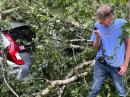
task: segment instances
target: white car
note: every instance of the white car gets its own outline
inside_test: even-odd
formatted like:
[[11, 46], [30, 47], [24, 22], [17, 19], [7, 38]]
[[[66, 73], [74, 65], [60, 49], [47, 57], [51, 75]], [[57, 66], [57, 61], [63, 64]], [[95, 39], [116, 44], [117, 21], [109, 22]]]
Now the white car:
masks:
[[[12, 26], [10, 30], [5, 30], [0, 32], [0, 39], [3, 46], [3, 50], [1, 51], [2, 53], [1, 55], [5, 54], [7, 63], [10, 67], [9, 74], [11, 74], [18, 73], [18, 77], [16, 77], [20, 80], [23, 80], [24, 78], [27, 74], [29, 70], [30, 65], [32, 61], [31, 60], [31, 53], [34, 49], [34, 45], [32, 45], [33, 43], [31, 45], [32, 40], [35, 36], [34, 32], [31, 31], [29, 26], [21, 23], [16, 22], [12, 22], [11, 25]], [[30, 43], [29, 45], [24, 43], [27, 43], [25, 42]], [[2, 60], [2, 55], [1, 58]]]

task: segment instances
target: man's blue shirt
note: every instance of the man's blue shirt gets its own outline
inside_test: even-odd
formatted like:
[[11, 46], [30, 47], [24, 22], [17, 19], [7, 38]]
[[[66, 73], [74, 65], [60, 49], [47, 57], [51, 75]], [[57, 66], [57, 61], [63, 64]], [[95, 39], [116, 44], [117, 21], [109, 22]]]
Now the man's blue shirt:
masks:
[[[100, 47], [97, 52], [96, 59], [97, 59], [103, 55], [105, 58], [105, 60], [110, 66], [115, 67], [119, 67], [124, 64], [125, 54], [125, 43], [123, 40], [121, 43], [119, 36], [123, 35], [122, 34], [122, 30], [121, 27], [127, 22], [123, 19], [115, 19], [113, 24], [109, 25], [110, 26], [105, 26], [101, 24], [98, 22], [95, 23], [95, 27], [97, 27], [97, 29], [101, 32], [101, 36]], [[94, 32], [93, 31], [91, 38], [92, 41], [95, 41], [96, 40], [96, 36]]]

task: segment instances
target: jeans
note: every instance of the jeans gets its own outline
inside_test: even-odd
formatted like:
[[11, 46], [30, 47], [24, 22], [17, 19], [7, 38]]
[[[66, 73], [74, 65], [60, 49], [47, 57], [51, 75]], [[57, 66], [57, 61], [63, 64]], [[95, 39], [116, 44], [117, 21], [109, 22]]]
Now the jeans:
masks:
[[31, 54], [29, 53], [20, 53], [20, 55], [23, 60], [25, 64], [23, 66], [22, 64], [18, 73], [17, 78], [19, 80], [24, 80], [24, 78], [28, 75], [30, 66], [32, 62], [31, 58]]
[[[97, 94], [101, 88], [101, 86], [107, 75], [109, 75], [111, 78], [118, 94], [120, 97], [125, 97], [125, 92], [123, 80], [123, 76], [117, 74], [118, 70], [116, 67], [110, 67], [110, 66], [106, 64], [100, 63], [99, 62], [97, 59], [94, 67], [93, 78], [93, 82], [91, 90], [89, 97], [96, 97]], [[85, 96], [87, 97], [87, 95]]]

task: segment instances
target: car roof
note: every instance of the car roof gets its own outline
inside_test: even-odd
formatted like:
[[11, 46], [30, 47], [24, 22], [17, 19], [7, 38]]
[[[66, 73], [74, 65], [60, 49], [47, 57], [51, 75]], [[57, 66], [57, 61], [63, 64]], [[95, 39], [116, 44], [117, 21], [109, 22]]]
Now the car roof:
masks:
[[18, 22], [17, 22], [14, 21], [10, 23], [11, 29], [12, 29], [24, 26], [29, 26], [27, 24]]
[[8, 29], [1, 29], [2, 33], [4, 31], [8, 31], [14, 29], [24, 27], [31, 27], [29, 25], [24, 23], [15, 21], [11, 21], [10, 24], [10, 28]]

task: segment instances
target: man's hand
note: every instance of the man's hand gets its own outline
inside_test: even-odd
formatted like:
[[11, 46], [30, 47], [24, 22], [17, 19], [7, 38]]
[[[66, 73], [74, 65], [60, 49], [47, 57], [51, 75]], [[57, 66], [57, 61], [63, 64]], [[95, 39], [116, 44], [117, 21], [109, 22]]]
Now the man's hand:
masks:
[[128, 65], [123, 64], [123, 66], [122, 64], [118, 73], [120, 75], [124, 75], [126, 73], [128, 66]]
[[100, 38], [100, 34], [101, 34], [99, 30], [94, 30], [95, 34], [96, 34], [96, 38]]

